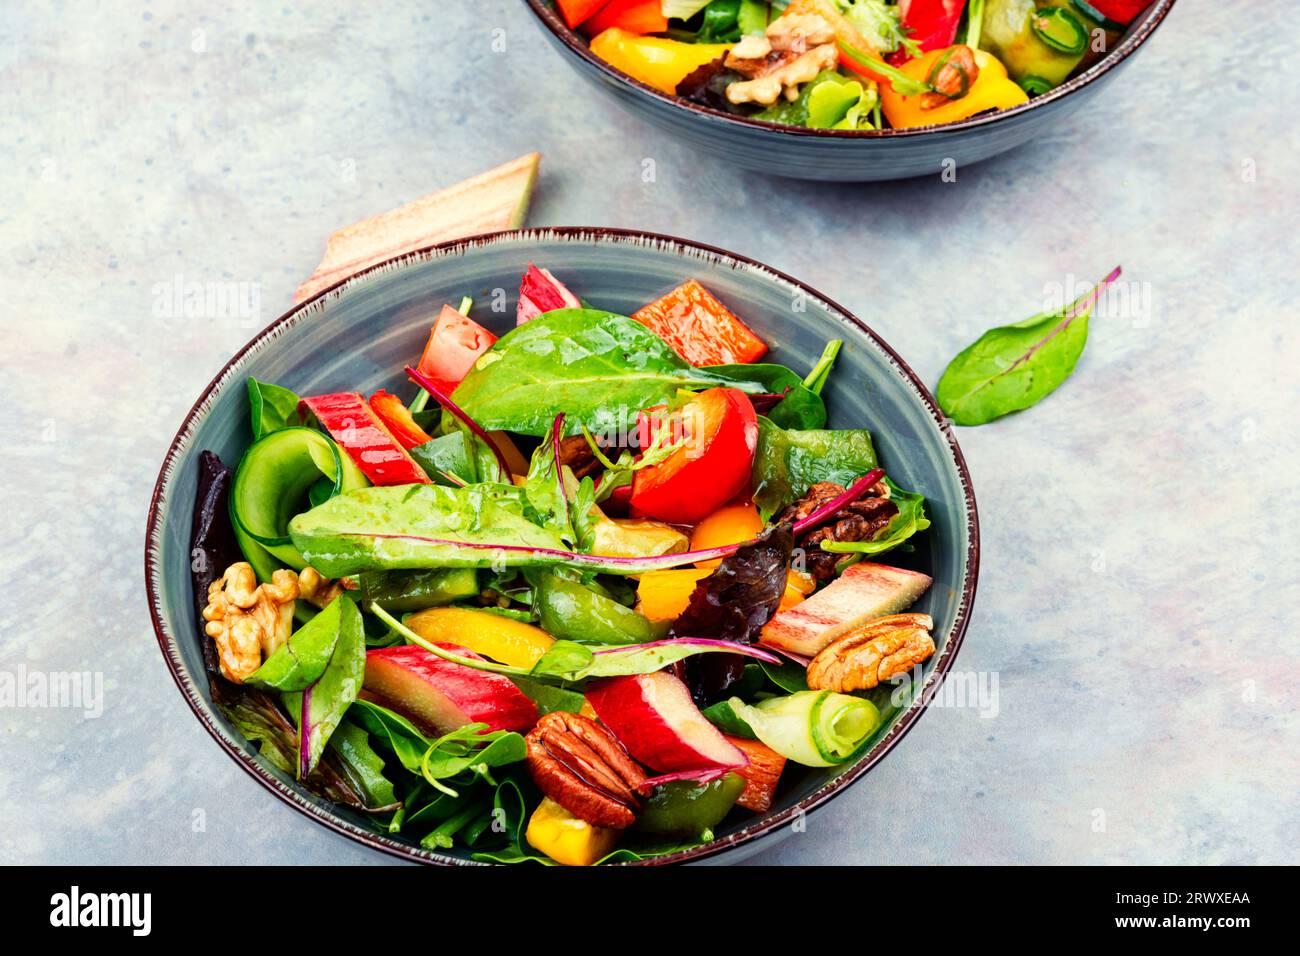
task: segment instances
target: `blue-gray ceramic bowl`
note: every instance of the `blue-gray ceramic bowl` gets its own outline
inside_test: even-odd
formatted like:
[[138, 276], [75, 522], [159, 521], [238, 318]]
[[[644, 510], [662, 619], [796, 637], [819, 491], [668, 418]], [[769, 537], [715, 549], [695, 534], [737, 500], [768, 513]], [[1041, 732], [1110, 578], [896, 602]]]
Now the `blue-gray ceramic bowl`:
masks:
[[670, 135], [678, 137], [700, 151], [744, 169], [799, 179], [834, 181], [885, 181], [939, 173], [955, 164], [960, 167], [996, 156], [1043, 134], [1085, 105], [1130, 61], [1172, 9], [1175, 0], [1157, 0], [1131, 24], [1119, 44], [1107, 56], [1061, 86], [1018, 107], [943, 125], [870, 131], [816, 130], [751, 120], [689, 102], [664, 93], [621, 72], [592, 54], [584, 37], [566, 26], [550, 0], [526, 0], [548, 36], [587, 83]]
[[308, 793], [264, 760], [213, 708], [205, 674], [189, 569], [190, 534], [200, 452], [207, 448], [233, 464], [250, 440], [245, 382], [248, 375], [290, 387], [300, 394], [381, 388], [410, 391], [399, 370], [421, 350], [438, 306], [468, 294], [481, 303], [503, 296], [507, 309], [488, 323], [501, 333], [514, 323], [513, 291], [529, 261], [550, 267], [592, 304], [626, 314], [689, 277], [698, 278], [752, 326], [772, 347], [772, 358], [798, 369], [811, 367], [829, 338], [846, 342], [826, 394], [832, 427], [870, 427], [885, 467], [900, 484], [925, 494], [933, 524], [912, 552], [887, 557], [932, 574], [934, 583], [917, 608], [934, 616], [937, 653], [925, 666], [924, 688], [916, 700], [889, 720], [860, 759], [828, 771], [788, 768], [777, 800], [769, 814], [721, 828], [716, 842], [653, 862], [734, 861], [792, 831], [791, 822], [831, 798], [885, 756], [922, 712], [925, 702], [953, 661], [972, 610], [978, 567], [978, 528], [974, 495], [958, 444], [926, 388], [902, 360], [861, 321], [808, 287], [772, 269], [734, 254], [668, 237], [603, 229], [568, 228], [504, 232], [432, 247], [377, 265], [289, 311], [247, 344], [203, 390], [182, 424], [163, 462], [148, 518], [145, 565], [148, 600], [160, 647], [184, 700], [222, 748], [273, 794], [327, 827], [381, 851], [412, 860], [435, 863], [465, 862], [459, 854], [429, 852], [410, 842], [373, 832], [360, 815]]

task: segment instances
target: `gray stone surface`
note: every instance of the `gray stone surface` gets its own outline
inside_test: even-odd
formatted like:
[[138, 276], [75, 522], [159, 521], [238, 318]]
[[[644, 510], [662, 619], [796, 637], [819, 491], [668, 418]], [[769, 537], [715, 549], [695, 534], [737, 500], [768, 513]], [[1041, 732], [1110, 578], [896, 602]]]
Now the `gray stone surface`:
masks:
[[[379, 863], [383, 858], [330, 834], [276, 802], [220, 752], [183, 705], [158, 655], [143, 599], [141, 538], [158, 462], [187, 408], [230, 353], [283, 310], [333, 229], [535, 148], [545, 155], [531, 223], [617, 225], [674, 233], [737, 250], [801, 277], [865, 317], [932, 384], [949, 358], [987, 326], [1026, 317], [1070, 275], [1086, 282], [1122, 262], [1131, 304], [1099, 318], [1073, 380], [1031, 412], [960, 433], [980, 499], [984, 548], [979, 597], [958, 669], [998, 676], [997, 716], [966, 708], [937, 708], [862, 782], [759, 863], [1300, 862], [1300, 704], [1297, 387], [1300, 335], [1295, 304], [1297, 142], [1294, 11], [1282, 0], [1233, 5], [1184, 0], [1128, 73], [1068, 128], [1006, 157], [960, 171], [957, 179], [845, 188], [742, 175], [665, 140], [603, 100], [590, 99], [515, 0], [304, 4], [182, 2], [9, 2], [0, 11], [0, 268], [3, 285], [0, 672], [102, 674], [102, 716], [71, 709], [0, 708], [0, 862]], [[259, 296], [254, 320], [169, 317], [158, 287], [177, 282], [249, 283]]]

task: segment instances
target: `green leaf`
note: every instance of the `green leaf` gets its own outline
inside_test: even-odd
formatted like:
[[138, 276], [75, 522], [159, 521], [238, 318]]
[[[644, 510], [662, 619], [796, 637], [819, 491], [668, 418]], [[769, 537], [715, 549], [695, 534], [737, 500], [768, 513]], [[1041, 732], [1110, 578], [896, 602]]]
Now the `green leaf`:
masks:
[[823, 72], [803, 87], [798, 98], [793, 101], [783, 101], [756, 114], [755, 119], [810, 128], [871, 128], [869, 117], [878, 97], [874, 84], [863, 85], [860, 80], [843, 76], [833, 70]]
[[865, 430], [783, 430], [769, 419], [759, 416], [759, 439], [753, 474], [754, 500], [765, 521], [804, 495], [812, 484], [821, 481], [833, 482], [846, 487], [876, 467], [878, 463], [870, 432]]
[[344, 720], [337, 728], [330, 740], [329, 747], [339, 758], [343, 772], [351, 784], [364, 796], [368, 807], [386, 807], [398, 802], [393, 785], [384, 774], [384, 761], [371, 745], [369, 734], [365, 730], [348, 720]]
[[709, 706], [702, 711], [703, 716], [725, 733], [735, 736], [750, 739], [757, 739], [753, 729], [741, 718], [737, 714], [729, 700], [723, 700]]
[[252, 686], [283, 691], [302, 691], [317, 681], [327, 669], [341, 632], [343, 604], [341, 598], [333, 601], [323, 610], [301, 627], [255, 671], [244, 681]]
[[824, 402], [817, 393], [806, 385], [801, 377], [787, 367], [772, 363], [754, 363], [705, 367], [707, 371], [727, 378], [734, 383], [751, 382], [760, 384], [767, 393], [787, 393], [785, 397], [766, 413], [767, 418], [782, 428], [805, 429], [819, 429], [825, 427], [827, 415]]
[[953, 359], [939, 381], [935, 394], [942, 411], [957, 425], [979, 425], [1030, 407], [1057, 389], [1071, 375], [1086, 344], [1090, 312], [1099, 294], [1120, 275], [1119, 267], [1087, 294], [1062, 310], [1036, 315], [1023, 322], [991, 329]]
[[428, 738], [404, 717], [389, 709], [365, 699], [357, 699], [348, 712], [348, 718], [356, 723], [381, 742], [395, 756], [405, 769], [415, 774], [420, 774], [424, 755], [432, 745], [432, 741]]
[[793, 662], [789, 662], [781, 665], [774, 665], [764, 662], [760, 664], [766, 677], [779, 688], [787, 693], [796, 693], [808, 690], [805, 668]]
[[584, 695], [580, 692], [554, 686], [524, 677], [515, 676], [510, 678], [521, 691], [533, 701], [537, 708], [539, 716], [556, 711], [575, 713], [580, 712], [585, 701]]
[[[525, 517], [521, 490], [509, 485], [482, 484], [459, 488], [431, 485], [383, 486], [348, 492], [291, 519], [288, 529], [294, 543], [306, 560], [322, 574], [333, 578], [374, 570], [506, 566], [539, 563], [527, 548], [564, 550], [564, 542], [553, 532], [537, 526]], [[485, 547], [463, 548], [456, 545], [507, 545], [519, 551]]]
[[[662, 339], [634, 320], [608, 312], [586, 309], [565, 309], [548, 312], [508, 332], [482, 355], [454, 393], [455, 402], [485, 429], [503, 429], [527, 435], [545, 436], [557, 414], [564, 411], [569, 429], [585, 426], [598, 433], [624, 434], [632, 427], [631, 416], [637, 411], [669, 401], [680, 389], [700, 389], [733, 383], [707, 371], [690, 367]], [[739, 384], [744, 391], [759, 392], [760, 386]]]
[[566, 680], [577, 680], [573, 675], [581, 673], [593, 663], [594, 657], [592, 650], [586, 646], [569, 640], [556, 640], [534, 664], [531, 673], [537, 677], [556, 677]]
[[277, 385], [260, 382], [250, 375], [247, 384], [251, 415], [251, 424], [254, 442], [271, 432], [298, 424], [297, 410], [300, 399], [294, 392]]
[[300, 721], [300, 750], [299, 777], [306, 778], [314, 769], [330, 738], [350, 706], [356, 699], [364, 679], [366, 653], [361, 613], [349, 597], [343, 593], [332, 603], [339, 605], [338, 637], [328, 664], [319, 679], [310, 687], [302, 692], [302, 717]]
[[922, 495], [901, 489], [886, 479], [891, 490], [890, 499], [900, 509], [887, 526], [872, 539], [864, 541], [831, 541], [822, 543], [823, 550], [838, 553], [867, 555], [882, 553], [898, 546], [917, 533], [926, 530], [931, 524], [924, 511], [924, 499]]

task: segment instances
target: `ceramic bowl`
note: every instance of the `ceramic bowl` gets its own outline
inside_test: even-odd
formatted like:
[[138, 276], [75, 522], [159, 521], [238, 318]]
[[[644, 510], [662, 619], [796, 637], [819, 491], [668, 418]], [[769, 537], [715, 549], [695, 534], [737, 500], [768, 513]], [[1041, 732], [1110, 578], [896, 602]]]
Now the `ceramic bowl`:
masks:
[[526, 0], [547, 36], [588, 84], [671, 136], [678, 137], [701, 152], [743, 169], [800, 179], [832, 181], [883, 181], [938, 174], [955, 164], [960, 167], [995, 156], [1044, 134], [1080, 109], [1123, 70], [1171, 10], [1176, 0], [1158, 0], [1132, 23], [1115, 50], [1087, 70], [1053, 90], [1018, 107], [949, 124], [896, 130], [853, 131], [817, 130], [755, 121], [692, 103], [664, 93], [621, 72], [591, 53], [585, 37], [565, 25], [549, 0]]
[[809, 770], [789, 765], [778, 800], [767, 815], [722, 827], [714, 843], [653, 861], [733, 861], [791, 832], [791, 820], [833, 798], [882, 759], [921, 714], [926, 700], [953, 661], [970, 617], [978, 569], [978, 530], [975, 499], [960, 449], [928, 391], [903, 361], [859, 319], [798, 281], [744, 257], [674, 238], [623, 231], [570, 228], [504, 232], [436, 246], [376, 266], [284, 314], [241, 349], [204, 389], [181, 425], [162, 465], [149, 512], [145, 556], [148, 600], [160, 648], [185, 702], [221, 747], [269, 792], [328, 828], [388, 854], [433, 864], [466, 862], [462, 855], [424, 850], [413, 843], [371, 831], [361, 815], [314, 796], [261, 758], [213, 707], [201, 656], [202, 633], [196, 620], [189, 567], [190, 536], [200, 452], [208, 448], [233, 465], [250, 440], [245, 380], [250, 375], [308, 394], [346, 390], [410, 392], [399, 370], [421, 351], [438, 306], [470, 293], [481, 304], [498, 297], [506, 309], [495, 316], [474, 314], [500, 334], [514, 324], [514, 291], [528, 262], [545, 265], [567, 280], [579, 295], [603, 308], [627, 314], [689, 277], [697, 278], [750, 324], [772, 347], [772, 359], [799, 369], [811, 367], [828, 339], [843, 338], [845, 345], [826, 393], [832, 427], [870, 427], [883, 463], [897, 483], [925, 494], [932, 525], [911, 553], [889, 556], [890, 563], [906, 564], [931, 574], [935, 582], [916, 609], [934, 616], [937, 653], [925, 666], [924, 689], [914, 702], [891, 718], [858, 761], [829, 770]]

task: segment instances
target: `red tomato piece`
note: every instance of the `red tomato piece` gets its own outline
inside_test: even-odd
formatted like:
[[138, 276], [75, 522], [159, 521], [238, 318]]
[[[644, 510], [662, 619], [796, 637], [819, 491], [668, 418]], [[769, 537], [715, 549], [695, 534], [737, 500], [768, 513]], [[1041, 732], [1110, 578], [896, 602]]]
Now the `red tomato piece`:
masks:
[[699, 521], [742, 493], [748, 493], [758, 437], [757, 416], [749, 399], [744, 393], [732, 388], [713, 388], [700, 393], [679, 412], [680, 433], [686, 437], [685, 445], [659, 464], [637, 471], [634, 476], [630, 504], [635, 512], [666, 522], [688, 524]]
[[435, 323], [417, 368], [448, 396], [458, 386], [479, 356], [495, 343], [496, 336], [450, 306], [445, 304]]
[[663, 339], [684, 359], [693, 365], [753, 363], [767, 351], [766, 345], [738, 318], [697, 281], [689, 280], [659, 299], [634, 313], [632, 318], [648, 327]]

